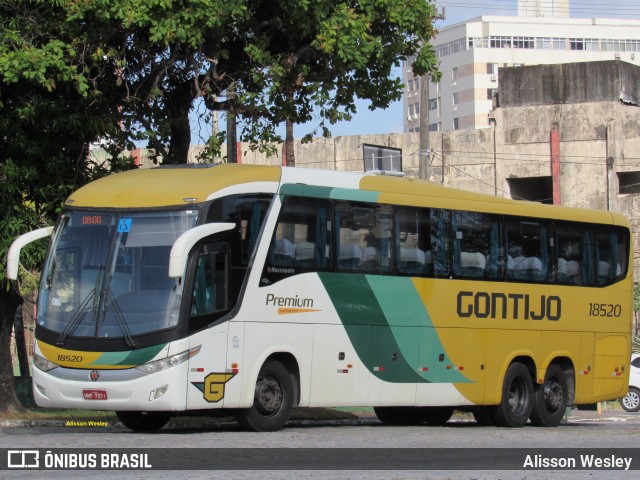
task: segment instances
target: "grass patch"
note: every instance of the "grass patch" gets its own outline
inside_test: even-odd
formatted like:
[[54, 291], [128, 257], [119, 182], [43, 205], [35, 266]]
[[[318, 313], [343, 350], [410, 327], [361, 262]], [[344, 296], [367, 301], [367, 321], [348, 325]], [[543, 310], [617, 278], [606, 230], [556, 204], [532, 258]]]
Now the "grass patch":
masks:
[[8, 420], [97, 420], [111, 421], [116, 420], [116, 416], [114, 412], [108, 411], [83, 410], [63, 409], [51, 409], [29, 408], [22, 412], [11, 412], [3, 413], [3, 419]]

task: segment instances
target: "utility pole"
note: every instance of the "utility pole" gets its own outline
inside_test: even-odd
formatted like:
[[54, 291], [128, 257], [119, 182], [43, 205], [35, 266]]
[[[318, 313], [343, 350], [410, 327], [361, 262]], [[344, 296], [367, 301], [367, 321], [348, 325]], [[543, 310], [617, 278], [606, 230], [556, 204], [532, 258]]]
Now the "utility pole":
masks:
[[[420, 77], [420, 101], [419, 106], [420, 110], [419, 133], [419, 142], [420, 146], [419, 155], [419, 177], [429, 181], [429, 166], [431, 150], [430, 151], [429, 126], [429, 88], [431, 79], [429, 74]], [[433, 20], [444, 20], [445, 16], [445, 10], [443, 6], [436, 14]], [[437, 10], [437, 1], [436, 8]]]
[[233, 101], [235, 97], [233, 84], [228, 88], [227, 95], [228, 105], [227, 116], [227, 136], [226, 140], [227, 146], [227, 163], [237, 163], [237, 135], [236, 131], [237, 127], [236, 122], [236, 117], [233, 111]]
[[419, 155], [419, 177], [429, 181], [430, 142], [429, 135], [429, 89], [430, 77], [428, 74], [420, 78], [420, 103], [419, 142], [420, 146]]

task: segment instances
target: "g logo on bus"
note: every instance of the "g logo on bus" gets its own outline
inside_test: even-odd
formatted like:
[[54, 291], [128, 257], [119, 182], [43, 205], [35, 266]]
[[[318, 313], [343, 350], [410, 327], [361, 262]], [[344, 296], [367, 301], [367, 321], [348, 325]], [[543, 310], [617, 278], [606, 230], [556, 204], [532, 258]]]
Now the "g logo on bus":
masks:
[[224, 398], [225, 390], [225, 384], [235, 376], [235, 373], [216, 373], [212, 372], [205, 377], [203, 382], [192, 382], [192, 384], [202, 392], [205, 400], [210, 403], [216, 403]]
[[100, 375], [98, 371], [96, 370], [92, 370], [89, 375], [90, 380], [95, 381], [96, 381], [99, 379]]

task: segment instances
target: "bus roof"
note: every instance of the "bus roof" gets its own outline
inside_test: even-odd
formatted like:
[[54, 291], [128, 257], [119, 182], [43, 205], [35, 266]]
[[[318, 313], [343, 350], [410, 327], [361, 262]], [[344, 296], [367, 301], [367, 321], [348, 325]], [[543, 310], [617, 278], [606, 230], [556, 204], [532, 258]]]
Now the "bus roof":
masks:
[[206, 201], [220, 191], [243, 185], [248, 186], [243, 191], [251, 191], [251, 183], [264, 188], [264, 181], [273, 184], [271, 190], [304, 195], [402, 205], [425, 206], [503, 214], [551, 218], [628, 226], [628, 222], [622, 215], [611, 212], [546, 205], [535, 202], [519, 201], [445, 187], [435, 183], [413, 178], [303, 168], [295, 167], [225, 164], [191, 164], [132, 170], [102, 178], [79, 189], [69, 197], [66, 204], [76, 207], [105, 208], [142, 208], [175, 206]]

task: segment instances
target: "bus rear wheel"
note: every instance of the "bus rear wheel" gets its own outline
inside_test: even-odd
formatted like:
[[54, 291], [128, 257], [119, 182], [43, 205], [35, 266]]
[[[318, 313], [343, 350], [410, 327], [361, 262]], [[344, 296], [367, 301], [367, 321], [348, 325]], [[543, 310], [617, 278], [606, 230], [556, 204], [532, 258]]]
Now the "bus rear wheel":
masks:
[[534, 407], [531, 414], [531, 421], [534, 426], [555, 427], [559, 425], [565, 413], [568, 397], [568, 393], [566, 376], [564, 370], [557, 364], [551, 364], [547, 369], [543, 384], [536, 385]]
[[259, 373], [255, 388], [254, 401], [252, 408], [237, 410], [236, 419], [245, 430], [257, 432], [276, 431], [281, 430], [289, 419], [293, 408], [293, 400], [294, 396], [293, 385], [289, 372], [283, 364], [275, 360], [269, 360], [263, 366]]
[[116, 415], [120, 422], [126, 427], [137, 432], [149, 432], [158, 430], [165, 426], [171, 417], [169, 413], [163, 412], [126, 411], [117, 411]]
[[534, 404], [533, 382], [529, 371], [525, 365], [518, 362], [513, 362], [509, 367], [506, 372], [503, 382], [501, 403], [491, 408], [491, 415], [496, 425], [502, 427], [523, 427], [531, 414]]

